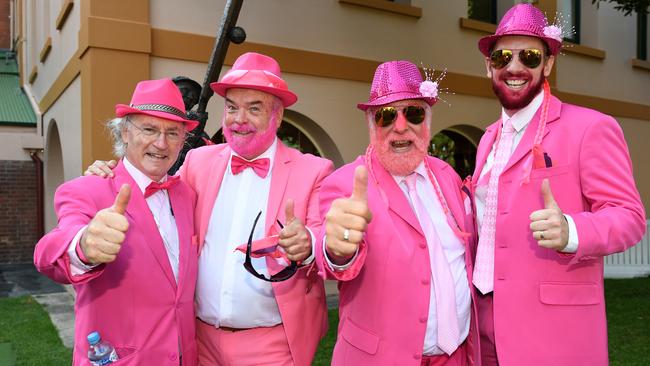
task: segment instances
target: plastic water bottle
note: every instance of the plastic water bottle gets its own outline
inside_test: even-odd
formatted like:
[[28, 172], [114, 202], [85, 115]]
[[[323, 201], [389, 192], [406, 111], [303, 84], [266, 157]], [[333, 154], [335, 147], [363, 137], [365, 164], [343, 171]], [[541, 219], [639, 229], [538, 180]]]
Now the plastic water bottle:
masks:
[[102, 340], [99, 333], [95, 331], [91, 333], [86, 337], [89, 343], [88, 358], [92, 366], [100, 366], [110, 364], [118, 360], [117, 354], [114, 348], [111, 344], [107, 342]]

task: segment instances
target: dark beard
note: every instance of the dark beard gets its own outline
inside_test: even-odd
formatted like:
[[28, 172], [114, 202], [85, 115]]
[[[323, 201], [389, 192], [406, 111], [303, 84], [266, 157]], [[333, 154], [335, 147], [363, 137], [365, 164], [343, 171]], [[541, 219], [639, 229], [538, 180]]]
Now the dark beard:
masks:
[[495, 94], [500, 101], [504, 109], [509, 110], [518, 110], [527, 106], [541, 90], [546, 77], [542, 74], [537, 84], [536, 84], [531, 87], [521, 96], [514, 97], [507, 94], [507, 86], [503, 85], [502, 80], [494, 81], [492, 83], [492, 87]]

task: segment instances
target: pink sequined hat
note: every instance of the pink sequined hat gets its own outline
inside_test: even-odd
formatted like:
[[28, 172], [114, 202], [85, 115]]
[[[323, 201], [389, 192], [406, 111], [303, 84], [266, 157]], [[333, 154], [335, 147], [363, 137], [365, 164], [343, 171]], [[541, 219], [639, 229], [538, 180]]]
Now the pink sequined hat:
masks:
[[249, 52], [239, 56], [231, 68], [222, 78], [219, 82], [210, 83], [210, 86], [214, 92], [224, 97], [226, 96], [226, 91], [231, 88], [243, 88], [259, 90], [276, 96], [281, 99], [285, 108], [293, 104], [297, 101], [297, 96], [289, 90], [287, 84], [281, 77], [281, 71], [278, 62], [274, 59], [268, 56], [253, 52]]
[[422, 99], [430, 105], [436, 104], [437, 98], [437, 88], [435, 92], [436, 96], [425, 96], [422, 90], [423, 78], [417, 66], [409, 61], [390, 61], [380, 64], [377, 68], [374, 75], [368, 102], [356, 104], [358, 108], [364, 111], [370, 107], [388, 104], [396, 101], [408, 99]]
[[140, 81], [136, 86], [129, 105], [119, 104], [115, 105], [115, 113], [117, 117], [123, 117], [129, 114], [143, 114], [183, 123], [186, 125], [187, 130], [192, 130], [199, 125], [197, 121], [187, 119], [185, 107], [181, 93], [177, 86], [169, 79], [161, 79], [159, 80], [148, 80]]
[[535, 37], [541, 39], [548, 45], [551, 55], [556, 55], [559, 51], [562, 45], [562, 30], [558, 27], [554, 25], [549, 25], [545, 16], [542, 11], [530, 4], [523, 3], [514, 6], [508, 10], [499, 24], [495, 34], [481, 38], [478, 44], [479, 49], [484, 56], [489, 57], [492, 49], [497, 40], [501, 37], [518, 35]]

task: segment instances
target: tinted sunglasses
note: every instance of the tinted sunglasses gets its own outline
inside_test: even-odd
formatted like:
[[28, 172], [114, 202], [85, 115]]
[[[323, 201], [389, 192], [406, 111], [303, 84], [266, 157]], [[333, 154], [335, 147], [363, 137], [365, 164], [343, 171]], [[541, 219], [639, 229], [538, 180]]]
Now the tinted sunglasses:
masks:
[[[256, 225], [263, 211], [260, 211], [255, 219], [252, 229], [250, 233], [247, 245], [246, 254], [245, 260], [243, 265], [246, 270], [255, 277], [262, 280], [269, 282], [279, 282], [284, 281], [292, 277], [296, 272], [298, 267], [297, 262], [291, 261], [290, 265], [286, 267], [279, 272], [275, 274], [268, 277], [256, 271], [252, 264], [251, 256], [252, 248], [253, 237]], [[283, 226], [278, 220], [277, 222], [282, 230]]]
[[404, 107], [381, 107], [375, 114], [375, 123], [380, 127], [386, 127], [391, 125], [397, 118], [399, 112], [400, 110], [408, 122], [417, 125], [423, 122], [425, 118], [425, 108], [418, 106], [408, 106]]
[[535, 49], [503, 49], [493, 51], [490, 56], [490, 65], [496, 69], [501, 69], [508, 65], [512, 61], [514, 53], [518, 51], [518, 56], [521, 63], [528, 68], [533, 69], [539, 66], [542, 60], [542, 51]]

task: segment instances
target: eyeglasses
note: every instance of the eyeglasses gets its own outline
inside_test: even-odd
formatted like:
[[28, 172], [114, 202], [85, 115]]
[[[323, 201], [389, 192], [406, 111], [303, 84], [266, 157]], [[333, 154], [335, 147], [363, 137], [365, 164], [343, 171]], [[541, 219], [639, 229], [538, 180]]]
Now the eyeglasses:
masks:
[[425, 117], [425, 108], [418, 106], [407, 106], [402, 108], [396, 107], [391, 107], [389, 106], [380, 108], [375, 114], [375, 123], [380, 127], [386, 127], [391, 125], [396, 119], [398, 115], [399, 111], [401, 111], [407, 121], [415, 125], [417, 125], [423, 122]]
[[[290, 265], [286, 267], [279, 272], [266, 278], [266, 276], [257, 272], [253, 266], [251, 258], [253, 237], [256, 225], [263, 211], [260, 211], [255, 219], [252, 229], [250, 233], [247, 245], [245, 261], [243, 265], [246, 270], [255, 277], [262, 280], [269, 282], [279, 282], [284, 281], [292, 277], [296, 273], [298, 266], [296, 261], [291, 261]], [[282, 230], [283, 226], [278, 220], [277, 222]]]
[[[126, 121], [139, 130], [141, 134], [145, 136], [149, 140], [157, 140], [163, 131], [152, 127], [141, 127], [137, 125], [127, 118]], [[183, 128], [176, 130], [168, 130], [164, 132], [165, 139], [170, 142], [175, 143], [181, 142], [186, 138], [186, 134]]]
[[532, 69], [536, 68], [541, 64], [542, 58], [542, 51], [535, 49], [504, 49], [493, 51], [490, 56], [490, 65], [496, 69], [501, 69], [508, 65], [512, 61], [514, 53], [518, 51], [518, 56], [521, 63], [528, 68]]

